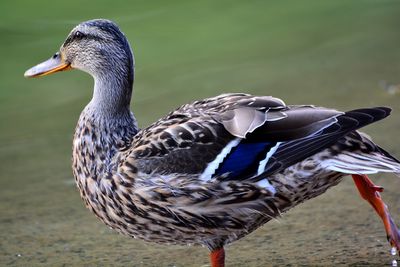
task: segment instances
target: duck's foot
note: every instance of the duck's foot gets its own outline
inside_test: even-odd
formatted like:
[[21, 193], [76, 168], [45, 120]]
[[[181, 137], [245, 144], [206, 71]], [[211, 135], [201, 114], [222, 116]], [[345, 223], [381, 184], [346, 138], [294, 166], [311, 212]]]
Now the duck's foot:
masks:
[[210, 252], [210, 255], [211, 267], [224, 267], [225, 265], [225, 252], [223, 247], [214, 250]]
[[366, 175], [353, 174], [352, 176], [356, 186], [359, 191], [361, 196], [370, 203], [375, 210], [381, 218], [383, 222], [386, 231], [388, 242], [389, 240], [390, 245], [400, 251], [400, 233], [390, 214], [386, 204], [383, 201], [381, 197], [379, 192], [383, 192], [383, 188], [374, 184]]

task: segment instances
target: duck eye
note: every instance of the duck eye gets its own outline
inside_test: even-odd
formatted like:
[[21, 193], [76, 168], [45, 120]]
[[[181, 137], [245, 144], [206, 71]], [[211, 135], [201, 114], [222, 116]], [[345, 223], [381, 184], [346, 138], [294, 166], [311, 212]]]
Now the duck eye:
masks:
[[77, 39], [81, 39], [85, 36], [84, 35], [82, 32], [78, 31], [76, 31], [74, 35], [75, 38]]

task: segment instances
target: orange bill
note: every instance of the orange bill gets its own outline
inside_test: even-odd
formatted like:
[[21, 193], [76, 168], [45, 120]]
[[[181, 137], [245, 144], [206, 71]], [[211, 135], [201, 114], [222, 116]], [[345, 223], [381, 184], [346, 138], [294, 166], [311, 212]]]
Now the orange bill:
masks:
[[66, 62], [65, 62], [60, 53], [56, 53], [53, 57], [31, 68], [25, 72], [24, 76], [27, 77], [38, 77], [50, 74], [57, 72], [71, 69], [70, 63]]

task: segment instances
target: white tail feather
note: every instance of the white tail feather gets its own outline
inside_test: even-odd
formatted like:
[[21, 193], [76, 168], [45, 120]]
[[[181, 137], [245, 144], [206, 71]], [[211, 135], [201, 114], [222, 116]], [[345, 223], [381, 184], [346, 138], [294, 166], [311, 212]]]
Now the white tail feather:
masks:
[[391, 172], [395, 174], [400, 177], [400, 163], [379, 153], [362, 154], [358, 154], [349, 152], [343, 152], [330, 159], [322, 161], [321, 164], [324, 168], [331, 170], [348, 174], [372, 174], [380, 172]]

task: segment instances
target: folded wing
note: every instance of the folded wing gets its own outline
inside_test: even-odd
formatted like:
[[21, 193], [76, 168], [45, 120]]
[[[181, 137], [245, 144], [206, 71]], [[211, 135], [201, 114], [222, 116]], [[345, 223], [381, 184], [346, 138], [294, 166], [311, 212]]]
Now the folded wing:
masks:
[[131, 148], [125, 152], [125, 162], [145, 173], [157, 173], [162, 175], [185, 174], [197, 174], [200, 179], [206, 182], [212, 179], [233, 180], [252, 180], [256, 181], [283, 169], [334, 144], [339, 139], [352, 131], [390, 115], [390, 108], [380, 108], [360, 109], [344, 113], [335, 110], [311, 106], [286, 106], [282, 100], [271, 97], [259, 97], [243, 94], [229, 94], [199, 101], [181, 107], [147, 128], [138, 133], [133, 140]]

